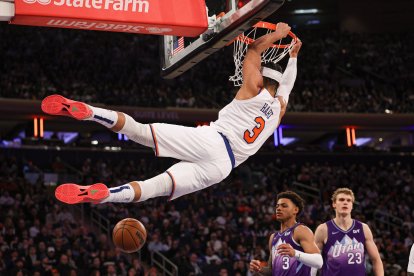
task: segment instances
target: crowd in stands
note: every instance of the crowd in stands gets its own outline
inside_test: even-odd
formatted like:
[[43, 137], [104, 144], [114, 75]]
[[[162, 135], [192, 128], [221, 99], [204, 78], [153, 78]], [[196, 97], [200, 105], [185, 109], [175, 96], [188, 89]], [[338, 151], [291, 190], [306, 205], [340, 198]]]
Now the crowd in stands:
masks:
[[[144, 222], [148, 235], [147, 242], [141, 253], [147, 257], [152, 250], [160, 252], [178, 265], [178, 275], [248, 275], [248, 264], [252, 258], [267, 260], [269, 253], [267, 243], [270, 234], [279, 228], [274, 216], [275, 195], [279, 192], [295, 188], [299, 193], [303, 188], [292, 184], [298, 182], [319, 191], [308, 197], [305, 211], [299, 219], [313, 230], [321, 223], [331, 218], [333, 213], [330, 203], [330, 197], [333, 190], [339, 187], [351, 187], [355, 193], [357, 201], [354, 206], [353, 216], [369, 225], [373, 233], [385, 267], [385, 276], [405, 275], [410, 247], [414, 241], [414, 211], [410, 207], [414, 199], [414, 178], [412, 164], [406, 163], [378, 161], [374, 164], [329, 164], [325, 162], [306, 163], [303, 159], [300, 163], [284, 163], [283, 159], [275, 159], [271, 163], [254, 159], [235, 169], [230, 177], [214, 187], [168, 202], [163, 198], [149, 200], [138, 204], [116, 204], [86, 205], [87, 210], [96, 210], [110, 220], [112, 226], [122, 219], [128, 217], [136, 218]], [[62, 173], [62, 166], [55, 165], [47, 167], [37, 166], [36, 161], [30, 162], [0, 155], [1, 178], [0, 217], [0, 274], [22, 275], [104, 275], [142, 275], [149, 272], [136, 257], [122, 254], [108, 241], [108, 237], [96, 231], [91, 231], [92, 226], [80, 223], [73, 212], [53, 198], [53, 188], [44, 186], [41, 178], [34, 184], [30, 184], [25, 180], [23, 171], [45, 171]], [[165, 170], [169, 164], [150, 158], [130, 160], [110, 159], [86, 159], [74, 165], [83, 176], [83, 184], [101, 182], [115, 186], [135, 180], [147, 179]], [[368, 275], [372, 275], [372, 268], [367, 264]]]
[[138, 258], [121, 253], [119, 249], [113, 247], [106, 234], [98, 233], [89, 222], [81, 223], [72, 210], [57, 202], [53, 197], [53, 188], [44, 186], [40, 178], [34, 185], [25, 179], [24, 172], [41, 172], [41, 169], [31, 162], [21, 162], [12, 157], [7, 158], [0, 153], [0, 166], [1, 170], [0, 181], [0, 275], [58, 275], [62, 276], [91, 275], [156, 275], [154, 268], [146, 269]]
[[[219, 108], [230, 102], [237, 91], [227, 79], [234, 71], [232, 47], [228, 47], [209, 57], [191, 70], [174, 80], [165, 80], [160, 77], [159, 37], [144, 35], [14, 26], [3, 23], [0, 26], [0, 55], [2, 62], [0, 66], [0, 97], [26, 99], [41, 99], [52, 93], [60, 93], [83, 101], [113, 105], [128, 105], [146, 107], [165, 107], [169, 106], [207, 108]], [[304, 43], [299, 58], [297, 81], [290, 99], [289, 110], [301, 112], [336, 112], [405, 113], [414, 111], [413, 71], [409, 64], [414, 64], [413, 43], [413, 33], [354, 34], [336, 31], [316, 31], [294, 30]]]

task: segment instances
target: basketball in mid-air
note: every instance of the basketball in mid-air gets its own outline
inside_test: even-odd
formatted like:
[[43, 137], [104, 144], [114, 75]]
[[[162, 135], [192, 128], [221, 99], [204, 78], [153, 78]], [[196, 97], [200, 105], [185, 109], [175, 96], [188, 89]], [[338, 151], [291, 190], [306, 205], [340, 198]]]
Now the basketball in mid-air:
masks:
[[138, 220], [131, 218], [125, 218], [117, 223], [114, 228], [112, 235], [113, 243], [124, 252], [128, 253], [132, 253], [140, 250], [145, 243], [147, 237], [147, 233], [145, 228], [143, 224]]

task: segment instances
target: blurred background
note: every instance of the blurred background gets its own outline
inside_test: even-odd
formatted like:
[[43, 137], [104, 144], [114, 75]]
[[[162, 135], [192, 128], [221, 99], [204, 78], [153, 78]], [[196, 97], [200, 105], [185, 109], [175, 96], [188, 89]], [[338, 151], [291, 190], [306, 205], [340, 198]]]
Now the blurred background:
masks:
[[[234, 69], [232, 47], [223, 48], [175, 80], [165, 80], [160, 77], [159, 36], [43, 28], [0, 24], [0, 275], [249, 275], [248, 265], [251, 258], [268, 259], [268, 237], [279, 227], [273, 215], [276, 193], [292, 189], [307, 199], [306, 209], [299, 220], [313, 229], [333, 216], [330, 195], [337, 187], [350, 187], [356, 195], [353, 216], [367, 223], [372, 230], [385, 267], [385, 275], [406, 275], [408, 256], [414, 237], [414, 95], [413, 87], [414, 43], [411, 20], [413, 9], [410, 1], [310, 0], [288, 0], [281, 9], [266, 20], [271, 22], [286, 21], [304, 43], [298, 60], [298, 76], [291, 95], [287, 113], [279, 128], [258, 153], [233, 171], [227, 179], [211, 188], [168, 202], [163, 197], [138, 204], [118, 204], [67, 206], [55, 201], [53, 192], [56, 185], [69, 182], [89, 184], [99, 182], [112, 186], [151, 177], [165, 170], [177, 160], [155, 158], [152, 151], [128, 140], [126, 136], [112, 133], [100, 125], [41, 114], [40, 102], [45, 96], [57, 93], [98, 106], [125, 112], [143, 123], [162, 122], [193, 126], [204, 125], [216, 119], [219, 109], [231, 101], [237, 91], [228, 80]], [[148, 232], [148, 239], [144, 248], [136, 254], [122, 254], [111, 242], [112, 227], [125, 216], [142, 220]], [[226, 2], [207, 1], [210, 16], [226, 10]], [[373, 275], [369, 260], [367, 266], [368, 275]]]

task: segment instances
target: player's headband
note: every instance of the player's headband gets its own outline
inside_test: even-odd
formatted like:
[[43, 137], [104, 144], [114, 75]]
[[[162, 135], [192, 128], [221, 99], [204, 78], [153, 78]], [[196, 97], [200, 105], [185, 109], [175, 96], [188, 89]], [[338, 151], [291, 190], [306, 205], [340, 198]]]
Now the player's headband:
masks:
[[262, 76], [265, 77], [272, 79], [280, 83], [282, 78], [282, 73], [273, 69], [267, 67], [263, 67], [262, 70]]

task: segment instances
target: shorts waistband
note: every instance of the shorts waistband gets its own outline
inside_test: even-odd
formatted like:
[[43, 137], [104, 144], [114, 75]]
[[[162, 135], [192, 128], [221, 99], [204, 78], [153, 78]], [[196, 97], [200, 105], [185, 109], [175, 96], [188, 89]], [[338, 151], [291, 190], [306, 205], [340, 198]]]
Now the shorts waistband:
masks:
[[233, 169], [235, 166], [235, 158], [232, 150], [228, 140], [226, 136], [219, 132], [218, 132], [222, 137], [224, 141], [227, 151], [231, 161], [232, 167]]

